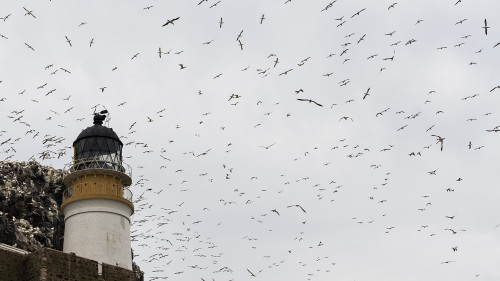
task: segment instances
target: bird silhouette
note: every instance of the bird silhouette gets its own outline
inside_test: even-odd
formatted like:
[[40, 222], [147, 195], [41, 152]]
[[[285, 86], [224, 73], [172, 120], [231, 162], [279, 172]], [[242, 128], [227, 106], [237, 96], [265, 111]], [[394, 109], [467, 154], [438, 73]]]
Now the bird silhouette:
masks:
[[395, 5], [399, 4], [396, 2], [392, 4], [387, 8], [387, 10], [391, 10], [390, 9], [395, 7]]
[[[33, 18], [37, 18], [36, 17], [33, 13], [33, 11], [28, 10], [28, 9], [24, 7], [22, 8], [26, 11], [25, 16], [27, 15], [31, 15]], [[5, 22], [5, 19], [4, 20]]]
[[340, 118], [339, 121], [340, 122], [342, 120], [348, 120], [351, 119], [349, 120], [354, 121], [353, 118], [346, 116], [344, 116]]
[[430, 135], [436, 137], [437, 139], [436, 145], [438, 143], [440, 143], [440, 149], [442, 152], [443, 148], [444, 140], [445, 138], [442, 137], [437, 135]]
[[313, 100], [309, 99], [298, 99], [296, 100], [302, 101], [306, 101], [310, 103], [312, 103], [318, 106], [322, 107], [323, 105], [320, 104]]
[[491, 28], [487, 25], [487, 21], [485, 18], [484, 22], [484, 26], [482, 28], [484, 29], [485, 33], [486, 36], [487, 34], [488, 28]]
[[248, 269], [246, 270], [250, 273], [252, 277], [256, 277], [256, 275]]
[[70, 46], [71, 48], [72, 46], [71, 41], [66, 35], [65, 37], [67, 42]]
[[271, 144], [267, 146], [258, 146], [263, 148], [267, 149], [266, 150], [270, 148], [271, 147], [277, 143], [272, 143], [274, 144]]
[[370, 86], [364, 94], [363, 95], [363, 99], [362, 97], [363, 101], [369, 94], [370, 88]]
[[181, 17], [176, 17], [178, 18], [174, 18], [169, 20], [168, 19], [166, 23], [161, 26], [164, 27], [170, 24], [173, 25], [174, 25], [175, 21], [179, 20], [180, 18]]

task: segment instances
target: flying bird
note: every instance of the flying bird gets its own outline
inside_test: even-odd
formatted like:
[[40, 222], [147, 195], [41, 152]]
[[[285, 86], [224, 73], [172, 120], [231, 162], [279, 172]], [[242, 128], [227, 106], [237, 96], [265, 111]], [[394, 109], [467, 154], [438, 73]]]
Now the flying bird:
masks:
[[288, 70], [283, 72], [278, 75], [279, 76], [283, 75], [287, 75], [289, 72], [293, 70], [294, 69], [290, 69]]
[[321, 12], [325, 11], [332, 7], [335, 2], [337, 2], [337, 0], [333, 0], [335, 1], [330, 2], [326, 7], [321, 10]]
[[466, 231], [462, 229], [460, 229], [456, 231], [452, 229], [449, 228], [444, 230], [449, 230], [453, 233], [451, 234], [457, 234], [459, 230], [460, 231]]
[[370, 88], [370, 86], [364, 94], [362, 99], [364, 100], [369, 94]]
[[300, 205], [296, 204], [294, 205], [290, 205], [286, 207], [288, 208], [293, 207], [297, 207], [301, 209], [304, 213], [306, 213], [305, 209]]
[[30, 45], [26, 43], [24, 43], [27, 47], [33, 51], [35, 51], [34, 48]]
[[66, 40], [70, 46], [71, 47], [72, 47], [71, 40], [66, 36], [65, 35]]
[[429, 175], [436, 175], [436, 173], [438, 169], [435, 169], [435, 170], [427, 172]]
[[238, 35], [236, 39], [236, 41], [240, 41], [239, 40], [242, 36], [242, 34], [244, 30], [241, 30], [241, 31]]
[[250, 273], [252, 277], [256, 277], [257, 276], [248, 269], [246, 270]]
[[307, 101], [307, 102], [316, 104], [318, 106], [322, 107], [323, 105], [316, 102], [316, 101], [309, 99], [298, 99], [296, 100], [303, 101]]
[[364, 41], [365, 36], [367, 35], [365, 34], [361, 37], [360, 38], [357, 42], [358, 45], [363, 39]]
[[267, 146], [258, 146], [266, 149], [268, 149], [277, 143], [272, 143], [274, 144], [271, 144]]
[[390, 9], [395, 7], [395, 5], [399, 3], [396, 2], [392, 4], [388, 7], [388, 10], [390, 10]]
[[485, 32], [485, 35], [487, 35], [488, 28], [491, 28], [487, 25], [487, 21], [485, 18], [484, 22], [484, 26], [481, 28], [484, 28]]
[[339, 121], [340, 122], [342, 120], [346, 120], [351, 119], [349, 120], [354, 121], [353, 118], [346, 116], [344, 116], [340, 118]]
[[8, 15], [2, 18], [0, 18], [1, 19], [3, 19], [4, 23], [11, 15], [12, 14], [8, 14]]
[[276, 59], [274, 62], [274, 63], [273, 67], [277, 67], [276, 66], [279, 62], [279, 60], [277, 56]]
[[60, 70], [62, 70], [67, 73], [71, 74], [72, 73], [68, 70], [64, 68], [60, 68]]
[[216, 7], [221, 1], [219, 1], [215, 3], [208, 8], [211, 8]]
[[442, 152], [443, 148], [443, 143], [445, 138], [442, 137], [437, 135], [430, 135], [436, 137], [437, 139], [436, 145], [438, 143], [440, 143], [440, 149]]
[[31, 15], [33, 18], [37, 18], [36, 17], [33, 13], [33, 11], [30, 11], [24, 7], [22, 8], [26, 11], [25, 16], [27, 15]]
[[356, 16], [361, 15], [359, 14], [365, 10], [367, 9], [365, 8], [364, 8], [360, 10], [351, 16], [351, 18], [355, 17]]
[[167, 21], [166, 23], [162, 25], [162, 27], [166, 26], [170, 24], [174, 25], [174, 22], [180, 19], [180, 17], [178, 17], [173, 19], [167, 20]]

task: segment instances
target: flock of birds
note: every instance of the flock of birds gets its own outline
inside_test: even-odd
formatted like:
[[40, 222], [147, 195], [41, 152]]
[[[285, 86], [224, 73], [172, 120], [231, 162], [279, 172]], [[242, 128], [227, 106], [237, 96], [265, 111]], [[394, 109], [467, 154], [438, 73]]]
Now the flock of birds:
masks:
[[[320, 1], [290, 0], [248, 3], [243, 1], [205, 0], [198, 1], [131, 3], [118, 8], [109, 3], [78, 4], [53, 1], [9, 4], [0, 11], [0, 45], [3, 60], [0, 76], [0, 161], [35, 161], [61, 168], [72, 159], [72, 143], [81, 129], [91, 125], [92, 114], [102, 110], [110, 112], [105, 124], [115, 130], [124, 144], [124, 161], [132, 166], [135, 212], [130, 230], [135, 260], [145, 272], [147, 280], [450, 280], [496, 280], [500, 277], [495, 262], [500, 226], [496, 210], [494, 178], [498, 157], [500, 80], [494, 75], [500, 56], [498, 24], [470, 7], [479, 7], [484, 14], [499, 7], [490, 1], [450, 0], [433, 3], [361, 1], [353, 4], [346, 0]], [[430, 12], [432, 3], [441, 15]]]

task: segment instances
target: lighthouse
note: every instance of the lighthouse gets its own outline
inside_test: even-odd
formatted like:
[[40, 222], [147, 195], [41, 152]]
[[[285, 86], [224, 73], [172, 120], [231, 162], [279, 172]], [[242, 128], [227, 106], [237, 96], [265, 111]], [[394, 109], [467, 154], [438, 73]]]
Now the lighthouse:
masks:
[[132, 270], [132, 261], [130, 231], [130, 217], [134, 211], [132, 200], [132, 193], [126, 188], [132, 184], [130, 167], [123, 162], [122, 150], [123, 144], [113, 130], [103, 125], [105, 119], [108, 112], [104, 110], [94, 115], [93, 125], [83, 130], [73, 143], [74, 153], [73, 161], [66, 170], [67, 172], [63, 180], [65, 187], [61, 209], [64, 215], [65, 225], [63, 252], [68, 253], [74, 253], [78, 256], [94, 260], [98, 262], [113, 265]]

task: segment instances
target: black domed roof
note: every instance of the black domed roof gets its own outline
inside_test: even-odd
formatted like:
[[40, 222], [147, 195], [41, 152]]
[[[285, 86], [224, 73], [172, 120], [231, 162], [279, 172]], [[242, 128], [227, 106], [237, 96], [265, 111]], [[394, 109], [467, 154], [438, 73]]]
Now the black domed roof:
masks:
[[96, 117], [101, 115], [96, 115], [94, 118], [94, 125], [89, 127], [85, 129], [81, 132], [73, 143], [73, 145], [78, 141], [85, 138], [94, 137], [101, 137], [110, 138], [116, 140], [122, 145], [123, 145], [116, 133], [110, 128], [106, 127], [102, 125], [102, 119], [101, 121], [99, 117]]

